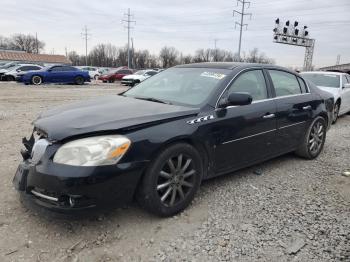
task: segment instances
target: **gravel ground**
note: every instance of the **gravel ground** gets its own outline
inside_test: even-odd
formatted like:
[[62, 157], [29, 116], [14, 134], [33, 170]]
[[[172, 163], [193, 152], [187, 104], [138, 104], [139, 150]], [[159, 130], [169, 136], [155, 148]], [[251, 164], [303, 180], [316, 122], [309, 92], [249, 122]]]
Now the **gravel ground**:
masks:
[[343, 171], [350, 170], [350, 115], [340, 118], [335, 126], [329, 131], [324, 151], [316, 161], [305, 161], [290, 154], [238, 172], [204, 182], [199, 193], [190, 207], [180, 215], [165, 220], [148, 214], [135, 205], [125, 208], [97, 213], [85, 218], [67, 218], [28, 207], [21, 202], [11, 183], [16, 168], [20, 161], [21, 138], [30, 134], [32, 128], [30, 124], [38, 113], [52, 106], [83, 99], [122, 92], [123, 88], [116, 84], [91, 84], [83, 87], [50, 85], [38, 88], [24, 86], [11, 83], [0, 83], [0, 175], [3, 182], [0, 187], [0, 261], [350, 261], [350, 177], [342, 176]]

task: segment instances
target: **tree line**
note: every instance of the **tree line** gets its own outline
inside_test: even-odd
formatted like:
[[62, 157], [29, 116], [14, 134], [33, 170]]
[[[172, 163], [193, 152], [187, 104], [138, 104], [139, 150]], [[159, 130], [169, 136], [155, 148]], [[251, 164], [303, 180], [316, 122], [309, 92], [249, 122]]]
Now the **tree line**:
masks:
[[[273, 64], [274, 60], [270, 58], [256, 48], [247, 53], [243, 53], [241, 57], [230, 51], [219, 49], [198, 49], [192, 54], [184, 54], [174, 47], [164, 46], [157, 55], [151, 53], [147, 50], [131, 50], [131, 58], [132, 68], [166, 68], [181, 64], [205, 62], [237, 62], [266, 63]], [[117, 47], [111, 44], [98, 44], [91, 49], [87, 57], [88, 65], [100, 67], [117, 67], [127, 65], [127, 47]], [[44, 51], [45, 43], [34, 36], [29, 34], [16, 34], [10, 37], [6, 37], [0, 36], [0, 49], [24, 51], [30, 53], [40, 53]], [[67, 56], [74, 66], [82, 66], [86, 64], [85, 55], [81, 55], [74, 51], [70, 51]]]
[[23, 51], [29, 53], [40, 53], [44, 50], [45, 44], [44, 42], [37, 39], [37, 37], [29, 34], [25, 35], [26, 34], [16, 34], [10, 37], [8, 37], [0, 36], [0, 49], [10, 50]]
[[[198, 49], [193, 55], [189, 54], [184, 55], [174, 47], [169, 47], [165, 46], [160, 51], [158, 55], [151, 54], [148, 50], [136, 50], [131, 52], [132, 59], [132, 68], [156, 68], [161, 67], [166, 68], [181, 64], [205, 62], [237, 62], [264, 63], [273, 64], [274, 60], [268, 57], [255, 48], [247, 53], [243, 53], [241, 57], [229, 51], [221, 49]], [[100, 44], [92, 48], [87, 57], [88, 65], [102, 67], [115, 67], [127, 65], [127, 47], [119, 47], [109, 44]], [[85, 65], [85, 55], [80, 55], [74, 51], [68, 53], [68, 57], [74, 65], [78, 66]]]

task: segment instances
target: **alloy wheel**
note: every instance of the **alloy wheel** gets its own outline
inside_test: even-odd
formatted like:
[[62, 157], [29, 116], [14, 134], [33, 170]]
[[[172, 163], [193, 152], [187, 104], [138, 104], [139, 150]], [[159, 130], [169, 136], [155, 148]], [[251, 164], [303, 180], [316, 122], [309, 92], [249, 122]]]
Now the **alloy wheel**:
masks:
[[310, 153], [311, 153], [314, 155], [318, 154], [322, 147], [324, 141], [325, 131], [325, 126], [319, 121], [316, 121], [311, 129], [311, 132], [310, 132], [308, 144]]
[[191, 191], [195, 184], [195, 177], [196, 171], [193, 162], [191, 158], [183, 154], [179, 154], [179, 155], [169, 158], [162, 168], [159, 174], [157, 184], [157, 192], [159, 197], [161, 201], [165, 206], [170, 207], [174, 206], [186, 199], [187, 196]]
[[36, 85], [40, 85], [42, 82], [42, 80], [40, 76], [34, 76], [32, 79], [33, 84]]
[[333, 113], [333, 123], [335, 123], [337, 121], [339, 113], [339, 105], [338, 103], [334, 106]]

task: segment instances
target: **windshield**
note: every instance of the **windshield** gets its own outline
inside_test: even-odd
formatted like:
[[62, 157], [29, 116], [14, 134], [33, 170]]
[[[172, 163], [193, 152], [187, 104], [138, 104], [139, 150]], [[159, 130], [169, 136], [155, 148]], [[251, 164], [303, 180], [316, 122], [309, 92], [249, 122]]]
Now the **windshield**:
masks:
[[335, 88], [339, 88], [340, 86], [340, 77], [339, 75], [331, 74], [323, 73], [325, 74], [315, 73], [303, 73], [305, 74], [301, 74], [304, 78], [310, 81], [316, 85], [317, 86], [330, 87]]
[[15, 67], [19, 65], [16, 64], [7, 64], [1, 67], [1, 69], [4, 69], [11, 70]]
[[194, 106], [199, 105], [206, 101], [212, 92], [223, 80], [230, 72], [230, 70], [203, 68], [171, 68], [160, 73], [139, 84], [133, 88], [124, 93], [125, 96], [140, 98], [150, 98], [160, 100], [174, 104], [180, 104]]

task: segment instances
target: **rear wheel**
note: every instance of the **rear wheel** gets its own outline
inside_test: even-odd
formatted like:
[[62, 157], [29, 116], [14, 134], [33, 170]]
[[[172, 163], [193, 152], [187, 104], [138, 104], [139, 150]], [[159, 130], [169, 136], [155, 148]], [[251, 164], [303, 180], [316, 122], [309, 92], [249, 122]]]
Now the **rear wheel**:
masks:
[[114, 79], [111, 79], [107, 81], [110, 83], [114, 83]]
[[340, 104], [339, 100], [335, 105], [333, 109], [333, 122], [331, 123], [335, 124], [339, 116]]
[[8, 75], [6, 78], [7, 81], [15, 81], [15, 77], [11, 75]]
[[42, 77], [40, 76], [34, 75], [36, 76], [32, 76], [31, 81], [32, 84], [35, 85], [41, 85], [43, 81], [42, 82]]
[[147, 170], [144, 176], [137, 196], [140, 204], [147, 210], [152, 213], [164, 217], [171, 216], [180, 212], [186, 208], [191, 202], [200, 185], [203, 172], [203, 165], [198, 151], [189, 144], [179, 143], [180, 144], [175, 144], [167, 148], [160, 153], [158, 155]]
[[296, 152], [296, 154], [307, 159], [313, 159], [317, 157], [321, 152], [325, 143], [327, 126], [324, 118], [319, 116], [320, 117], [315, 118], [314, 120], [308, 129], [305, 135], [302, 143], [299, 148]]
[[75, 77], [75, 84], [78, 85], [83, 85], [84, 83], [84, 78], [82, 76], [79, 76]]

